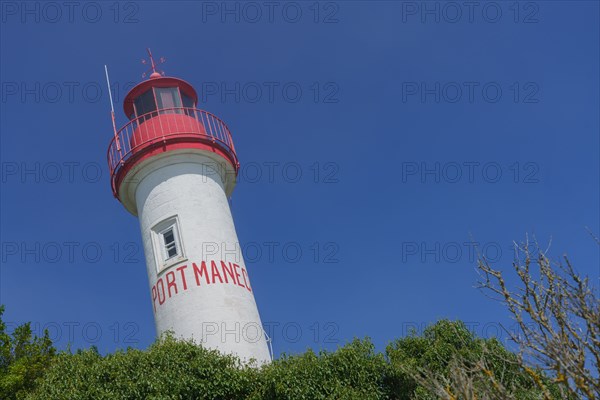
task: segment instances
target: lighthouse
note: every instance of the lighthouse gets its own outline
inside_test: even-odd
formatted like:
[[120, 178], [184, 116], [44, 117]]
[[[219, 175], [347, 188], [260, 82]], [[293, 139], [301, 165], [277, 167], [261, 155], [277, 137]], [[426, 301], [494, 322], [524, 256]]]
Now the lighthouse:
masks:
[[171, 331], [176, 338], [191, 339], [207, 348], [238, 356], [244, 363], [254, 359], [258, 365], [270, 362], [271, 356], [255, 300], [248, 269], [245, 264], [228, 201], [235, 187], [239, 165], [231, 134], [226, 124], [216, 116], [198, 107], [198, 97], [194, 88], [182, 79], [166, 76], [158, 68], [149, 49], [150, 77], [131, 89], [124, 99], [123, 109], [129, 121], [119, 130], [115, 129], [107, 154], [113, 194], [130, 213], [138, 217], [146, 262], [150, 293], [157, 334]]

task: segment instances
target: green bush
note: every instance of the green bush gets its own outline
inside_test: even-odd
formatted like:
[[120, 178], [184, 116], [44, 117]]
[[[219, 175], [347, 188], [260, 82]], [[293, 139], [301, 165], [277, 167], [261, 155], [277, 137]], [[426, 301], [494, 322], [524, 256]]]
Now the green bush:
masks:
[[29, 399], [87, 399], [92, 400], [135, 399], [241, 399], [249, 396], [251, 388], [256, 381], [257, 371], [251, 368], [241, 368], [238, 361], [233, 357], [220, 355], [217, 351], [207, 350], [195, 344], [176, 340], [171, 337], [167, 337], [158, 341], [146, 350], [129, 349], [102, 357], [94, 350], [81, 351], [75, 354], [63, 353], [59, 354], [34, 392], [30, 395]]
[[6, 331], [6, 325], [3, 321], [4, 306], [0, 306], [0, 398], [8, 400], [20, 399], [35, 387], [36, 380], [43, 375], [49, 366], [55, 354], [55, 350], [46, 329], [43, 337], [34, 337], [28, 323], [17, 327], [10, 336]]
[[256, 388], [251, 398], [268, 400], [283, 399], [360, 399], [364, 400], [384, 398], [384, 379], [388, 365], [383, 355], [375, 352], [374, 346], [369, 339], [361, 340], [355, 340], [334, 352], [321, 351], [318, 355], [310, 350], [303, 354], [295, 356], [284, 356], [264, 368], [260, 373]]
[[[492, 392], [499, 392], [499, 388], [503, 388], [506, 393], [498, 393], [499, 398], [509, 397], [522, 400], [543, 398], [541, 389], [529, 373], [524, 370], [521, 362], [515, 354], [509, 351], [495, 338], [489, 339], [478, 338], [468, 330], [464, 323], [442, 320], [425, 329], [421, 337], [414, 332], [404, 338], [398, 339], [387, 346], [386, 353], [390, 363], [387, 385], [389, 389], [390, 398], [399, 399], [434, 399], [439, 398], [423, 385], [416, 382], [419, 376], [429, 382], [436, 381], [448, 386], [450, 394], [459, 383], [463, 387], [470, 385], [476, 398], [490, 398]], [[542, 384], [553, 393], [558, 394], [550, 381], [540, 370], [535, 372], [543, 377]], [[452, 381], [457, 376], [457, 368], [467, 375], [459, 382]]]
[[[385, 354], [376, 351], [370, 339], [356, 339], [334, 351], [321, 351], [316, 355], [311, 349], [300, 355], [283, 355], [272, 363], [259, 368], [242, 365], [236, 357], [222, 355], [216, 351], [204, 349], [192, 342], [177, 340], [167, 334], [145, 350], [129, 349], [102, 356], [95, 348], [56, 354], [47, 333], [41, 338], [33, 337], [27, 324], [19, 327], [9, 336], [0, 317], [0, 395], [1, 399], [70, 400], [138, 399], [142, 400], [175, 399], [248, 399], [252, 400], [307, 399], [434, 399], [440, 397], [432, 383], [443, 382], [449, 394], [461, 390], [462, 383], [454, 381], [457, 370], [462, 371], [478, 398], [544, 399], [543, 390], [521, 364], [517, 356], [506, 349], [497, 340], [476, 338], [462, 323], [443, 320], [429, 327], [420, 336], [415, 332], [388, 345]], [[545, 389], [557, 394], [546, 375], [537, 370]], [[504, 391], [495, 390], [498, 384]], [[446, 398], [463, 398], [458, 395]], [[502, 394], [495, 397], [488, 393]]]

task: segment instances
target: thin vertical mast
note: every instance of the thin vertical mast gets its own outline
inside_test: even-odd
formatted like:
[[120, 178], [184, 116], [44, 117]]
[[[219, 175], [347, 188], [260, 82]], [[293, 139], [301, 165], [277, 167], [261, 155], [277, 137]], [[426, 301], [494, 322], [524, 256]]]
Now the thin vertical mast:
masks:
[[120, 151], [120, 144], [118, 138], [116, 127], [115, 118], [114, 108], [111, 90], [107, 67], [105, 64], [105, 71], [108, 90], [110, 100], [111, 110], [111, 117], [113, 128], [114, 137], [117, 147], [117, 151]]

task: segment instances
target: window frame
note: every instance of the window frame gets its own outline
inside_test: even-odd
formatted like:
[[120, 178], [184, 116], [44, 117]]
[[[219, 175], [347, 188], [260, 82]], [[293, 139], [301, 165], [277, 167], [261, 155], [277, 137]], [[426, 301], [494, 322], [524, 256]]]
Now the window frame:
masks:
[[[158, 110], [157, 106], [158, 106], [156, 95], [154, 88], [155, 87], [153, 87], [148, 90], [142, 93], [135, 98], [133, 99], [133, 103], [134, 113], [136, 117], [136, 118], [140, 118], [142, 116], [149, 114], [151, 118], [152, 114], [150, 113], [156, 113]], [[142, 96], [147, 94], [147, 93], [151, 91], [152, 93], [153, 103], [154, 105], [154, 109], [150, 111], [144, 112], [140, 114], [136, 103], [138, 99]]]
[[[134, 99], [133, 100], [133, 108], [134, 112], [132, 115], [133, 118], [139, 118], [144, 115], [149, 114], [148, 118], [160, 114], [181, 113], [180, 109], [191, 108], [195, 108], [196, 104], [193, 100], [193, 98], [182, 92], [180, 86], [166, 86], [164, 87], [152, 87], [147, 91], [141, 94]], [[168, 107], [173, 108], [176, 110], [160, 111], [165, 109], [159, 106], [159, 94], [157, 89], [176, 89], [172, 94], [173, 94], [174, 107]], [[141, 96], [145, 94], [150, 91], [152, 91], [152, 93], [154, 104], [155, 109], [141, 114], [140, 114], [137, 108], [136, 104], [136, 100]], [[186, 107], [183, 103], [183, 98], [184, 94], [192, 103], [192, 107]]]
[[[180, 255], [178, 235], [177, 234], [176, 228], [174, 225], [170, 225], [170, 226], [158, 233], [161, 239], [162, 258], [166, 263], [171, 259]], [[167, 242], [167, 233], [172, 237], [172, 241]], [[170, 255], [173, 249], [175, 251], [173, 255]]]
[[[162, 220], [155, 224], [151, 229], [152, 240], [154, 251], [157, 273], [159, 273], [172, 266], [187, 260], [185, 256], [185, 250], [181, 234], [181, 230], [179, 220], [177, 215], [175, 215]], [[176, 253], [174, 256], [169, 256], [168, 247], [165, 241], [165, 234], [172, 230]]]
[[[171, 108], [180, 109], [182, 108], [182, 99], [179, 87], [175, 86], [175, 87], [168, 86], [170, 87], [153, 87], [156, 102], [157, 110], [163, 110]], [[173, 107], [164, 107], [162, 97], [160, 91], [163, 90], [171, 90], [171, 93], [173, 101]]]

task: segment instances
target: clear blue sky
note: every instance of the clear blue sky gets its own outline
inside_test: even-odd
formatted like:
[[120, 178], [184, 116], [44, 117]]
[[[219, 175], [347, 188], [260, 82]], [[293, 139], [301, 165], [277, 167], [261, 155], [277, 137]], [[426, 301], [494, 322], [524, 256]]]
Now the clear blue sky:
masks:
[[[152, 1], [121, 3], [82, 3], [73, 9], [32, 3], [2, 2], [1, 63], [2, 253], [0, 303], [7, 305], [6, 320], [12, 323], [27, 321], [50, 328], [62, 349], [71, 337], [74, 347], [98, 346], [103, 353], [130, 345], [143, 348], [154, 340], [155, 332], [138, 222], [111, 196], [105, 154], [112, 134], [103, 65], [108, 64], [115, 91], [118, 125], [126, 121], [122, 111], [123, 87], [141, 81], [146, 46], [167, 59], [162, 69], [193, 84], [201, 94], [201, 107], [223, 118], [230, 126], [242, 165], [242, 175], [231, 202], [239, 238], [249, 252], [247, 263], [262, 319], [271, 326], [276, 353], [335, 347], [354, 337], [371, 336], [379, 349], [406, 333], [407, 327], [447, 318], [467, 320], [479, 335], [493, 336], [498, 322], [511, 325], [504, 310], [474, 288], [477, 279], [470, 241], [480, 242], [497, 267], [508, 272], [512, 259], [511, 242], [523, 240], [526, 233], [545, 244], [551, 239], [550, 255], [557, 259], [567, 252], [580, 272], [599, 282], [599, 250], [585, 228], [599, 235], [599, 7], [596, 1], [542, 1], [515, 5], [511, 2], [482, 3], [474, 9], [450, 7], [438, 2], [277, 2], [272, 10], [263, 3], [227, 3], [232, 13], [224, 12], [222, 2]], [[277, 243], [271, 259], [268, 243]]]

